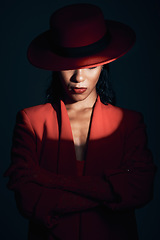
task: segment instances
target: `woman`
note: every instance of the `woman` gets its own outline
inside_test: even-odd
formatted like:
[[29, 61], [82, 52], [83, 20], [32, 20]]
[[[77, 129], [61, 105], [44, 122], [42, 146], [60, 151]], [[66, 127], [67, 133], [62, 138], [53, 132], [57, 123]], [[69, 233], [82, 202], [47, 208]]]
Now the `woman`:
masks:
[[128, 110], [116, 107], [110, 104], [112, 97], [106, 77], [106, 64], [115, 60], [126, 53], [134, 45], [135, 35], [132, 29], [125, 25], [114, 21], [105, 20], [101, 11], [98, 7], [88, 4], [77, 4], [62, 8], [52, 15], [50, 23], [50, 29], [33, 40], [28, 49], [28, 57], [31, 63], [37, 67], [53, 71], [53, 85], [50, 89], [49, 96], [50, 103], [25, 109], [18, 113], [14, 134], [12, 150], [12, 163], [6, 174], [10, 179], [8, 187], [14, 191], [19, 209], [23, 215], [29, 219], [29, 239], [48, 240], [54, 239], [73, 240], [79, 239], [84, 240], [92, 239], [111, 240], [117, 239], [132, 240], [138, 240], [134, 209], [145, 205], [152, 197], [152, 188], [155, 169], [152, 160], [152, 156], [146, 145], [146, 139], [145, 128], [141, 114]]

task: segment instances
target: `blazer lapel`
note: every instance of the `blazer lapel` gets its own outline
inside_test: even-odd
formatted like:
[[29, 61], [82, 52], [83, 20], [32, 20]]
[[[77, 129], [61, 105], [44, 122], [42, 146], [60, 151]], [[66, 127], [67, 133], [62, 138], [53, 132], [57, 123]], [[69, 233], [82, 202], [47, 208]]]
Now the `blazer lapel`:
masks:
[[67, 111], [64, 103], [62, 100], [60, 104], [61, 106], [61, 132], [59, 142], [59, 151], [58, 168], [58, 172], [59, 174], [72, 175], [76, 175], [76, 158], [74, 145], [71, 127]]
[[115, 139], [115, 134], [116, 134], [122, 119], [122, 111], [115, 107], [109, 104], [107, 105], [102, 104], [100, 100], [100, 97], [98, 96], [97, 100], [94, 107], [90, 126], [90, 132], [88, 140], [88, 147], [85, 165], [84, 174], [85, 175], [94, 175], [101, 174], [103, 169], [102, 169], [105, 163], [106, 164], [111, 151], [111, 145], [113, 148], [113, 146], [116, 141], [115, 140], [119, 138], [118, 137]]
[[84, 175], [89, 175], [95, 172], [95, 169], [97, 169], [97, 157], [98, 159], [99, 152], [97, 152], [98, 147], [97, 144], [99, 143], [99, 139], [103, 138], [104, 134], [103, 121], [103, 117], [104, 117], [102, 113], [101, 104], [99, 96], [98, 95], [93, 111], [91, 120], [89, 133], [88, 140], [88, 145], [86, 157], [86, 160], [84, 168]]

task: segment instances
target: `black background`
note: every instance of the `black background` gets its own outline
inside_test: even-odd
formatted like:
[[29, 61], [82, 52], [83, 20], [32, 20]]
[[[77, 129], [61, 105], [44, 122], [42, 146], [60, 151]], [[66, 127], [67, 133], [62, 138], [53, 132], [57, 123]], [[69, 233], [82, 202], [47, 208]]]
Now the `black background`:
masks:
[[[23, 108], [43, 103], [45, 98], [45, 91], [50, 82], [51, 72], [38, 69], [29, 64], [26, 57], [26, 53], [28, 45], [32, 39], [42, 32], [49, 28], [49, 18], [53, 11], [67, 4], [81, 2], [93, 3], [101, 7], [106, 18], [123, 22], [129, 25], [135, 30], [137, 37], [135, 46], [123, 57], [110, 64], [111, 72], [111, 79], [117, 98], [117, 105], [123, 107], [142, 112], [147, 126], [148, 140], [149, 147], [152, 151], [156, 165], [160, 166], [160, 143], [159, 139], [160, 109], [159, 105], [160, 95], [160, 63], [159, 59], [160, 55], [160, 0], [113, 0], [77, 1], [31, 0], [24, 1], [22, 0], [5, 0], [0, 6], [1, 11], [0, 18], [0, 77], [1, 115], [0, 119], [1, 133], [1, 176], [10, 163], [10, 149], [11, 145], [13, 128], [17, 111]], [[2, 177], [0, 189], [1, 192], [0, 197], [1, 204], [0, 217], [0, 238], [3, 240], [15, 239], [17, 240], [27, 240], [27, 220], [22, 217], [17, 210], [14, 198], [13, 193], [7, 190], [6, 186], [7, 180]], [[154, 196], [153, 201], [143, 208], [136, 210], [137, 220], [140, 240], [159, 239], [160, 235], [159, 225], [160, 221], [160, 206], [159, 180], [160, 175], [159, 168], [155, 179]]]

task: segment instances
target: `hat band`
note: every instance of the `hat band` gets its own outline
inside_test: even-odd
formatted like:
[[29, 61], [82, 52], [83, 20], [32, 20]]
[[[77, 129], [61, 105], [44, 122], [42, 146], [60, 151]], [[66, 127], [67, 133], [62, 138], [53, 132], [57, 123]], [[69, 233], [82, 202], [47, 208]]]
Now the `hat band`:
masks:
[[101, 51], [107, 47], [110, 41], [110, 34], [107, 32], [101, 39], [94, 43], [86, 46], [80, 47], [74, 47], [72, 48], [68, 47], [64, 47], [56, 45], [52, 46], [52, 51], [57, 54], [64, 57], [78, 57], [76, 58], [80, 57], [84, 57], [95, 54]]

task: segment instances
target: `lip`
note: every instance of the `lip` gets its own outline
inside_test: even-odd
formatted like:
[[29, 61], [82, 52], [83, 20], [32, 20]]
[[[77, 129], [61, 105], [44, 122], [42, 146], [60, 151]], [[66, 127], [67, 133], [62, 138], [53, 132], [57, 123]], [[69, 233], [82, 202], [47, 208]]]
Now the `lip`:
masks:
[[81, 88], [73, 87], [71, 88], [73, 92], [77, 94], [81, 94], [85, 92], [85, 91], [88, 89], [83, 87]]

